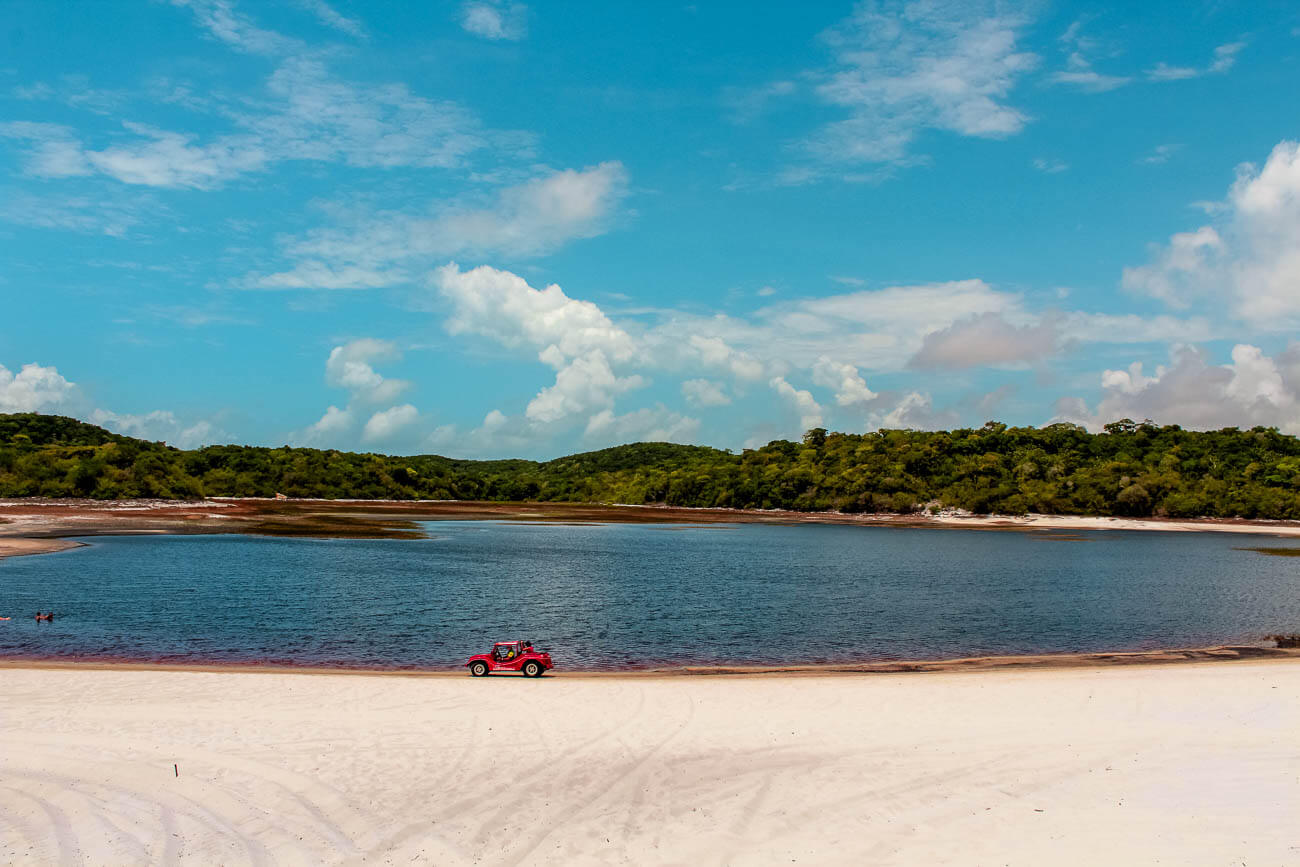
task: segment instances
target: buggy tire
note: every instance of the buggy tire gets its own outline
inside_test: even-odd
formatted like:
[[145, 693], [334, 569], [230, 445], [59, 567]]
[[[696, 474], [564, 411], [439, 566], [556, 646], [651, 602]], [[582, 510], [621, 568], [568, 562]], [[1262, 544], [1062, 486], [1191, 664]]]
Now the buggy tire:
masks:
[[471, 676], [480, 677], [486, 676], [489, 672], [488, 664], [480, 660], [472, 663], [469, 667]]
[[530, 661], [524, 664], [522, 671], [525, 677], [536, 678], [540, 677], [543, 672], [542, 666], [537, 661]]

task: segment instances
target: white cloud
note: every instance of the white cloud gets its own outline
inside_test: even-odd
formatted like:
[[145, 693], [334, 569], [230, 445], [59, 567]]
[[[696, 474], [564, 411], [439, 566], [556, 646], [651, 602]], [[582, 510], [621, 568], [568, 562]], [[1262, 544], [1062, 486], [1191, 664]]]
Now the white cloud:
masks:
[[68, 407], [78, 396], [77, 386], [62, 376], [55, 367], [29, 363], [23, 365], [16, 374], [0, 364], [0, 413], [23, 413], [32, 412], [47, 413]]
[[1177, 67], [1161, 62], [1147, 72], [1147, 77], [1153, 81], [1178, 81], [1198, 77], [1201, 73], [1198, 69], [1190, 67]]
[[172, 411], [158, 410], [143, 414], [120, 414], [96, 408], [89, 419], [95, 424], [122, 435], [153, 441], [160, 441], [181, 449], [190, 449], [229, 440], [230, 436], [218, 428], [211, 421], [203, 420], [192, 423], [182, 422]]
[[923, 430], [935, 429], [944, 425], [946, 418], [935, 413], [930, 395], [913, 391], [906, 394], [891, 408], [882, 414], [873, 415], [870, 426], [879, 429], [900, 429]]
[[1194, 281], [1208, 269], [1212, 255], [1223, 249], [1223, 241], [1215, 229], [1206, 225], [1193, 232], [1179, 233], [1172, 236], [1166, 248], [1153, 247], [1156, 261], [1148, 265], [1123, 268], [1122, 283], [1126, 289], [1143, 292], [1178, 307], [1185, 307], [1184, 286], [1190, 281]]
[[[217, 111], [239, 129], [201, 142], [198, 136], [124, 121], [123, 126], [134, 138], [116, 137], [104, 148], [87, 145], [72, 130], [58, 125], [17, 122], [0, 125], [0, 135], [29, 139], [33, 144], [25, 159], [25, 172], [39, 177], [66, 177], [99, 173], [127, 184], [175, 188], [212, 189], [283, 160], [337, 162], [359, 167], [458, 168], [475, 152], [489, 147], [526, 157], [533, 137], [523, 133], [486, 130], [474, 115], [454, 102], [417, 97], [403, 83], [357, 84], [333, 76], [319, 57], [287, 56], [268, 80], [265, 95], [218, 106]], [[227, 3], [195, 3], [210, 10], [231, 10]]]
[[248, 288], [329, 290], [338, 289], [368, 289], [383, 288], [403, 282], [407, 279], [407, 274], [399, 269], [384, 271], [352, 265], [331, 266], [318, 261], [308, 260], [300, 262], [288, 271], [246, 277], [240, 284]]
[[397, 434], [419, 420], [419, 413], [415, 406], [407, 403], [374, 413], [365, 424], [362, 433], [362, 441], [369, 443], [390, 440]]
[[1095, 430], [1107, 423], [1123, 418], [1141, 420], [1149, 418], [1160, 424], [1175, 424], [1194, 429], [1216, 429], [1224, 427], [1272, 426], [1293, 434], [1300, 433], [1300, 345], [1294, 343], [1276, 357], [1267, 357], [1256, 345], [1238, 344], [1232, 348], [1230, 364], [1212, 365], [1204, 351], [1187, 345], [1175, 348], [1170, 365], [1158, 367], [1153, 375], [1144, 375], [1141, 363], [1135, 363], [1126, 370], [1105, 370], [1101, 377], [1103, 396], [1094, 413], [1080, 398], [1065, 398], [1058, 405], [1058, 419], [1081, 423]]
[[1118, 76], [1098, 73], [1087, 56], [1098, 48], [1097, 42], [1090, 37], [1083, 35], [1084, 21], [1080, 19], [1073, 22], [1070, 26], [1058, 39], [1063, 50], [1067, 53], [1066, 68], [1053, 74], [1048, 80], [1052, 83], [1072, 86], [1091, 93], [1098, 93], [1110, 91], [1128, 84], [1132, 79], [1125, 76]]
[[690, 443], [699, 429], [699, 420], [668, 410], [660, 405], [654, 408], [643, 408], [621, 415], [615, 415], [612, 410], [604, 410], [590, 417], [583, 437], [589, 441], [595, 440], [612, 445], [633, 442], [665, 442]]
[[358, 20], [344, 16], [323, 0], [296, 0], [299, 4], [312, 13], [326, 26], [358, 39], [367, 39], [367, 33], [363, 24]]
[[920, 369], [959, 368], [1032, 362], [1040, 360], [1054, 353], [1058, 344], [1056, 317], [1045, 317], [1035, 325], [1015, 326], [1001, 314], [990, 312], [976, 315], [959, 321], [944, 329], [926, 335], [919, 350], [908, 362], [909, 367]]
[[1069, 164], [1059, 159], [1051, 158], [1037, 158], [1032, 161], [1033, 167], [1039, 171], [1048, 174], [1054, 174], [1063, 172], [1069, 169]]
[[1212, 322], [1204, 316], [1178, 317], [1165, 315], [1145, 316], [1134, 314], [1106, 314], [1075, 311], [1059, 315], [1057, 319], [1062, 346], [1071, 343], [1103, 343], [1120, 344], [1133, 343], [1206, 341], [1225, 337], [1222, 323]]
[[387, 379], [374, 370], [370, 363], [379, 360], [392, 360], [400, 357], [400, 353], [393, 342], [369, 338], [361, 338], [333, 348], [326, 362], [326, 380], [329, 385], [347, 389], [354, 399], [367, 403], [378, 404], [390, 402], [407, 389], [411, 384], [405, 380]]
[[20, 225], [104, 235], [117, 238], [127, 236], [132, 228], [140, 223], [145, 213], [156, 215], [165, 213], [166, 209], [160, 204], [147, 197], [133, 196], [128, 199], [107, 195], [85, 196], [15, 194], [0, 197], [0, 220]]
[[731, 398], [727, 395], [724, 384], [707, 379], [699, 378], [684, 381], [681, 385], [681, 391], [686, 401], [693, 406], [702, 407], [708, 407], [725, 406], [731, 404]]
[[460, 19], [461, 25], [467, 32], [491, 40], [517, 41], [523, 39], [527, 32], [527, 6], [521, 3], [507, 2], [503, 0], [473, 0], [462, 5]]
[[518, 134], [505, 135], [485, 130], [474, 115], [456, 103], [415, 96], [404, 83], [357, 84], [332, 76], [322, 61], [311, 57], [290, 57], [268, 79], [269, 100], [263, 112], [236, 112], [235, 120], [264, 143], [265, 149], [279, 159], [340, 162], [359, 167], [387, 168], [400, 167], [450, 168], [462, 166], [468, 155], [491, 144], [518, 145], [523, 143]]
[[1234, 42], [1216, 47], [1213, 60], [1208, 70], [1209, 73], [1222, 73], [1231, 69], [1235, 64], [1237, 55], [1245, 46], [1245, 42]]
[[824, 36], [835, 54], [836, 67], [816, 89], [823, 100], [846, 109], [849, 117], [823, 127], [803, 145], [809, 153], [830, 163], [907, 162], [909, 145], [921, 130], [932, 128], [974, 137], [1003, 138], [1019, 132], [1029, 119], [1006, 101], [1021, 75], [1037, 66], [1037, 55], [1016, 50], [1019, 33], [1026, 22], [995, 3], [860, 2], [848, 18]]
[[325, 439], [341, 433], [349, 429], [353, 423], [353, 412], [349, 409], [341, 409], [331, 404], [320, 419], [308, 428], [307, 433], [312, 440]]
[[1217, 209], [1219, 224], [1173, 235], [1166, 246], [1154, 248], [1151, 263], [1123, 270], [1124, 287], [1155, 296], [1174, 306], [1185, 306], [1197, 299], [1211, 298], [1225, 301], [1233, 314], [1262, 329], [1292, 329], [1300, 320], [1300, 143], [1285, 141], [1275, 147], [1262, 169], [1250, 164], [1242, 165], [1224, 203]]
[[1181, 148], [1181, 144], [1162, 144], [1155, 147], [1152, 152], [1139, 160], [1140, 164], [1154, 165], [1165, 164], [1175, 152]]
[[617, 394], [644, 386], [646, 381], [638, 375], [620, 377], [615, 374], [603, 352], [597, 348], [573, 360], [557, 371], [554, 385], [542, 389], [526, 408], [525, 415], [530, 422], [551, 424], [595, 410], [611, 408]]
[[284, 252], [298, 262], [291, 270], [245, 277], [240, 284], [249, 288], [360, 289], [377, 288], [407, 281], [408, 273], [394, 263], [421, 264], [459, 254], [502, 253], [513, 256], [539, 255], [574, 240], [603, 234], [627, 190], [627, 173], [619, 162], [607, 162], [581, 170], [553, 171], [523, 183], [502, 189], [487, 207], [476, 207], [465, 201], [442, 202], [433, 216], [391, 212], [366, 215], [346, 226], [316, 230], [287, 243]]
[[99, 173], [130, 185], [206, 189], [214, 188], [243, 173], [264, 168], [268, 156], [257, 141], [245, 136], [224, 137], [206, 145], [194, 145], [194, 137], [165, 131], [125, 121], [124, 128], [138, 137], [130, 142], [97, 150], [85, 147], [68, 128], [51, 124], [15, 123], [0, 125], [0, 135], [30, 140], [35, 144], [26, 156], [24, 170], [30, 176], [49, 178], [83, 176]]
[[612, 322], [595, 303], [569, 298], [555, 283], [538, 291], [514, 273], [483, 266], [464, 272], [453, 262], [436, 270], [432, 278], [441, 295], [451, 305], [446, 325], [451, 334], [469, 333], [489, 337], [509, 346], [524, 346], [548, 353], [547, 362], [556, 367], [569, 359], [596, 351], [616, 362], [629, 361], [636, 352], [636, 343], [629, 333]]
[[156, 129], [139, 124], [125, 123], [125, 127], [143, 138], [129, 144], [81, 152], [87, 163], [100, 172], [126, 184], [161, 187], [186, 187], [198, 189], [213, 189], [242, 174], [262, 169], [267, 163], [267, 154], [256, 140], [246, 137], [225, 137], [205, 146], [192, 144], [195, 137]]
[[1186, 66], [1172, 66], [1162, 61], [1146, 72], [1150, 81], [1162, 82], [1184, 80], [1199, 77], [1203, 75], [1227, 73], [1235, 64], [1237, 55], [1246, 47], [1246, 42], [1233, 42], [1216, 47], [1213, 58], [1209, 65], [1203, 69]]
[[850, 406], [856, 404], [865, 404], [875, 399], [878, 395], [870, 390], [858, 370], [854, 365], [836, 361], [823, 354], [812, 367], [813, 383], [833, 390], [837, 404], [841, 406]]
[[171, 0], [173, 6], [190, 8], [200, 25], [208, 31], [210, 35], [241, 52], [257, 54], [272, 54], [286, 50], [296, 45], [294, 41], [274, 32], [259, 28], [251, 20], [234, 9], [234, 4], [225, 0]]
[[1069, 69], [1055, 73], [1050, 79], [1055, 83], [1075, 86], [1083, 90], [1094, 93], [1100, 93], [1110, 91], [1128, 84], [1132, 79], [1122, 76], [1105, 75], [1088, 68], [1081, 69]]
[[805, 431], [822, 426], [823, 420], [823, 409], [808, 390], [797, 389], [789, 383], [782, 377], [775, 377], [770, 380], [769, 384], [785, 402], [791, 406], [799, 415], [799, 422], [801, 431]]
[[115, 113], [130, 98], [126, 92], [92, 87], [85, 75], [60, 75], [54, 85], [43, 82], [36, 82], [30, 85], [13, 87], [12, 93], [15, 98], [28, 101], [56, 100], [73, 108], [105, 115]]
[[690, 359], [695, 359], [705, 366], [729, 372], [738, 379], [747, 380], [756, 380], [762, 377], [764, 370], [762, 362], [748, 352], [739, 350], [728, 344], [726, 340], [708, 333], [692, 333], [687, 336], [686, 344], [677, 346], [677, 350]]

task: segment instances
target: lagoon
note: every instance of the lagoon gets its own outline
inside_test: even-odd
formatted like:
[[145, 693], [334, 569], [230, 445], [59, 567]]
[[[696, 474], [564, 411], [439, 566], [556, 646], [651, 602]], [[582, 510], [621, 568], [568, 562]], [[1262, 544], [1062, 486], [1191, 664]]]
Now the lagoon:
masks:
[[[733, 663], [787, 664], [1188, 647], [1249, 641], [1300, 626], [1300, 560], [1241, 550], [1243, 538], [1229, 534], [1103, 531], [1068, 534], [821, 525], [737, 525], [539, 524], [510, 521], [433, 521], [420, 524], [429, 538], [414, 540], [286, 539], [233, 535], [95, 537], [74, 551], [0, 561], [0, 625], [0, 656], [194, 663], [258, 663], [369, 668], [452, 668], [498, 639], [525, 637], [553, 653], [561, 670]], [[31, 621], [34, 610], [56, 610], [52, 625]]]

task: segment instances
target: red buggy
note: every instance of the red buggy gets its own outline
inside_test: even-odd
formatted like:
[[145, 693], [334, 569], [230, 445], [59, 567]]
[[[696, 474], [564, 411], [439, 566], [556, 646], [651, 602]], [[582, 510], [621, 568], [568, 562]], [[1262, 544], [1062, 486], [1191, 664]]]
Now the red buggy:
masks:
[[472, 676], [479, 677], [495, 672], [520, 672], [526, 677], [540, 677], [544, 672], [554, 667], [549, 653], [539, 651], [534, 649], [531, 641], [517, 640], [497, 642], [490, 653], [474, 655], [466, 663]]

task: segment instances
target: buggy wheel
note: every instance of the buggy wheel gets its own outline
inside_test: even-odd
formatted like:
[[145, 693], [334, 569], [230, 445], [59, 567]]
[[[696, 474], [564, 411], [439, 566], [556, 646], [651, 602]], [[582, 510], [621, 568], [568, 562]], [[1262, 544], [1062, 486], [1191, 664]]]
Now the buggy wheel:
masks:
[[528, 661], [523, 668], [523, 674], [527, 677], [533, 678], [540, 677], [543, 671], [541, 665], [535, 661]]
[[471, 675], [475, 677], [480, 677], [485, 676], [490, 672], [487, 664], [481, 660], [473, 663], [469, 666]]

